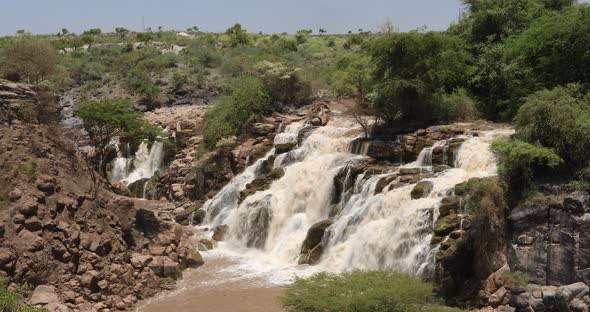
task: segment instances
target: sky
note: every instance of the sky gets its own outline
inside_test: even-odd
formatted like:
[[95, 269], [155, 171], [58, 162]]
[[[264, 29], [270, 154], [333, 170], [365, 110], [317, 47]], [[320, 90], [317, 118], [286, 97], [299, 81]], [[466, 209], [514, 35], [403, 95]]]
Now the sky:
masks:
[[299, 29], [313, 29], [315, 33], [320, 27], [325, 29], [330, 33], [345, 33], [349, 30], [377, 30], [379, 24], [389, 18], [402, 31], [412, 30], [425, 25], [432, 30], [443, 30], [458, 17], [461, 7], [460, 0], [207, 0], [0, 0], [0, 35], [14, 34], [16, 30], [23, 29], [36, 34], [55, 33], [66, 27], [70, 32], [79, 33], [86, 29], [99, 27], [105, 31], [112, 31], [116, 27], [123, 27], [137, 31], [142, 30], [142, 16], [146, 27], [182, 30], [192, 26], [197, 26], [203, 31], [220, 32], [239, 21], [249, 32], [293, 32]]

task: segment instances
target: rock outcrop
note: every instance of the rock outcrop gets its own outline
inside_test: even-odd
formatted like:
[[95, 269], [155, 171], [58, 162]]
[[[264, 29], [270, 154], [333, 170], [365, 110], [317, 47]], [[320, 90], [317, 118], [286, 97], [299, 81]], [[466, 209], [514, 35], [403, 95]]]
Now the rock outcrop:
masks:
[[[9, 121], [0, 123], [0, 192], [0, 277], [11, 277], [16, 283], [27, 283], [36, 288], [29, 302], [56, 311], [77, 311], [122, 310], [130, 309], [138, 300], [157, 293], [162, 287], [170, 287], [183, 269], [203, 264], [200, 255], [188, 242], [187, 235], [175, 222], [160, 219], [150, 210], [137, 208], [133, 200], [110, 193], [108, 185], [84, 164], [73, 143], [63, 138], [55, 120], [26, 119], [15, 113]], [[32, 103], [49, 106], [45, 99], [28, 92], [19, 99], [19, 104]], [[0, 94], [0, 116], [9, 116], [5, 108], [12, 109], [10, 98]], [[31, 86], [7, 85], [0, 81], [0, 89], [15, 88], [34, 90]]]

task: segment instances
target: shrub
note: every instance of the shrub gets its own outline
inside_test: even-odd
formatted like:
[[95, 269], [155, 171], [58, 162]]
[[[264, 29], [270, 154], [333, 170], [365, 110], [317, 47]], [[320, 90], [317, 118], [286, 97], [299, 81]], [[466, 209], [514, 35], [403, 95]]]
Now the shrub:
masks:
[[275, 43], [276, 46], [281, 52], [290, 51], [296, 52], [298, 49], [297, 41], [293, 39], [284, 37], [279, 38]]
[[54, 47], [47, 41], [26, 35], [15, 39], [5, 46], [0, 51], [0, 74], [10, 80], [19, 81], [24, 80], [33, 83], [38, 83], [52, 74], [55, 70], [58, 59], [58, 54]]
[[533, 182], [535, 172], [539, 172], [539, 169], [548, 168], [554, 168], [563, 163], [562, 159], [556, 154], [554, 150], [543, 146], [531, 144], [523, 141], [503, 139], [494, 142], [491, 146], [492, 150], [500, 154], [501, 158], [500, 172], [511, 194], [511, 200], [517, 200], [523, 193], [528, 191]]
[[254, 67], [254, 72], [256, 76], [262, 79], [270, 92], [273, 101], [288, 104], [293, 104], [300, 105], [305, 103], [311, 95], [311, 87], [309, 84], [302, 80], [299, 74], [300, 69], [290, 67], [282, 63], [275, 63], [267, 61], [258, 62]]
[[514, 271], [509, 271], [502, 274], [501, 277], [504, 281], [505, 285], [506, 285], [513, 288], [520, 288], [524, 287], [528, 284], [529, 280], [528, 274], [526, 272]]
[[200, 65], [206, 68], [214, 68], [222, 65], [223, 57], [216, 48], [210, 45], [199, 42], [193, 42], [184, 51], [190, 65]]
[[437, 109], [436, 114], [440, 119], [449, 121], [466, 120], [472, 119], [478, 116], [478, 112], [474, 101], [467, 93], [465, 89], [462, 88], [450, 94], [442, 94]]
[[481, 207], [482, 200], [487, 197], [493, 201], [496, 206], [502, 207], [504, 198], [503, 191], [496, 177], [492, 177], [488, 178], [473, 178], [465, 182], [455, 186], [455, 194], [462, 196], [465, 198], [462, 203], [462, 210], [467, 213], [477, 213]]
[[432, 286], [415, 277], [399, 273], [387, 272], [351, 272], [337, 275], [326, 273], [319, 273], [307, 279], [298, 279], [288, 288], [286, 293], [281, 299], [281, 304], [291, 312], [358, 312], [363, 311], [386, 312], [451, 311], [461, 311], [457, 309], [445, 308], [435, 303], [432, 294]]
[[528, 142], [537, 142], [547, 147], [555, 149], [558, 154], [567, 161], [567, 165], [574, 167], [581, 167], [588, 163], [587, 157], [590, 153], [590, 109], [590, 96], [584, 96], [582, 91], [578, 85], [570, 85], [566, 87], [559, 87], [550, 91], [546, 90], [540, 91], [528, 97], [525, 103], [519, 110], [515, 118], [514, 123], [519, 137]]
[[214, 106], [209, 110], [205, 116], [204, 133], [204, 141], [209, 148], [214, 147], [220, 140], [233, 135], [237, 135], [242, 128], [250, 122], [262, 115], [269, 113], [272, 108], [271, 98], [268, 91], [261, 80], [253, 77], [242, 77], [240, 78], [230, 79], [226, 84], [223, 95], [219, 96]]

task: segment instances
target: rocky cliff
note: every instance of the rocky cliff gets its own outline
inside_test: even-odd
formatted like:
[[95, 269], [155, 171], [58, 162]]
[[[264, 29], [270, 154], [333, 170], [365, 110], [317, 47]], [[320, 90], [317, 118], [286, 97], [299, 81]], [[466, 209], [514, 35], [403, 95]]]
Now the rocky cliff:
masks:
[[[180, 275], [182, 269], [202, 265], [202, 258], [193, 248], [189, 248], [187, 233], [173, 222], [158, 219], [149, 205], [138, 210], [133, 200], [112, 194], [95, 172], [87, 166], [72, 143], [62, 137], [58, 124], [59, 106], [55, 98], [41, 95], [34, 86], [15, 84], [0, 81], [0, 169], [3, 173], [0, 180], [0, 276], [13, 278], [13, 282], [30, 284], [35, 288], [30, 303], [58, 311], [128, 310], [140, 299], [154, 294], [161, 288], [172, 284]], [[52, 116], [48, 111], [57, 113]]]

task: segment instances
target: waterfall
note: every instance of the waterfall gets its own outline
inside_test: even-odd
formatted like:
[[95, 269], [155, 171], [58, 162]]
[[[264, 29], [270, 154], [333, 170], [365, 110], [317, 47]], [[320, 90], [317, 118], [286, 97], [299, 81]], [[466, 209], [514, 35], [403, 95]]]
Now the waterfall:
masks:
[[164, 155], [164, 146], [162, 142], [154, 142], [150, 149], [147, 142], [142, 142], [134, 156], [127, 155], [123, 156], [120, 150], [118, 156], [115, 160], [113, 168], [112, 181], [115, 182], [121, 181], [129, 184], [141, 179], [150, 178], [154, 175], [155, 172], [161, 168]]
[[[363, 134], [351, 119], [332, 119], [327, 126], [315, 129], [294, 149], [287, 153], [277, 156], [273, 166], [282, 168], [285, 173], [283, 177], [273, 182], [268, 190], [258, 192], [248, 197], [238, 205], [239, 191], [255, 178], [260, 160], [231, 181], [225, 188], [205, 204], [208, 227], [226, 223], [230, 228], [222, 248], [242, 255], [252, 252], [257, 258], [264, 257], [269, 263], [285, 268], [296, 266], [302, 243], [310, 227], [317, 222], [329, 219], [334, 220], [324, 236], [324, 253], [315, 270], [338, 272], [353, 270], [386, 270], [390, 269], [416, 274], [431, 274], [435, 253], [430, 246], [433, 225], [438, 217], [438, 208], [443, 198], [451, 193], [455, 185], [474, 177], [483, 177], [497, 174], [496, 158], [488, 147], [496, 137], [508, 135], [508, 131], [487, 131], [476, 137], [469, 137], [459, 149], [456, 159], [456, 167], [433, 175], [428, 180], [433, 182], [433, 190], [424, 198], [412, 200], [410, 194], [415, 184], [408, 184], [386, 192], [374, 192], [380, 179], [393, 173], [373, 174], [359, 174], [354, 178], [344, 171], [352, 165], [368, 158], [348, 152], [351, 142]], [[441, 140], [431, 148], [424, 149], [417, 161], [403, 167], [428, 167], [432, 165], [432, 150], [447, 143]], [[342, 187], [347, 194], [341, 196], [335, 205], [333, 201], [336, 177], [343, 177]], [[292, 126], [291, 131], [301, 131], [301, 126]]]

